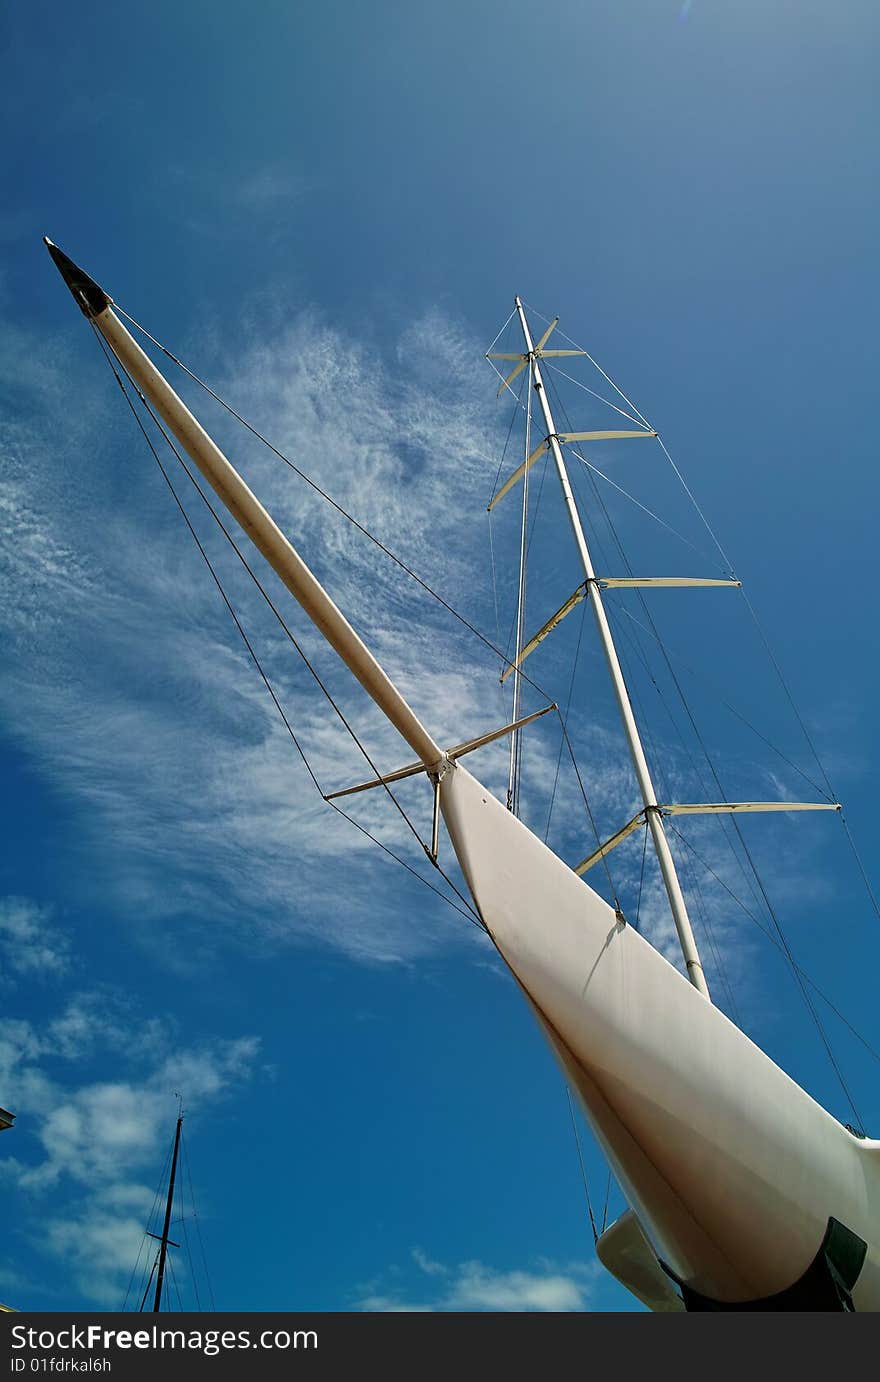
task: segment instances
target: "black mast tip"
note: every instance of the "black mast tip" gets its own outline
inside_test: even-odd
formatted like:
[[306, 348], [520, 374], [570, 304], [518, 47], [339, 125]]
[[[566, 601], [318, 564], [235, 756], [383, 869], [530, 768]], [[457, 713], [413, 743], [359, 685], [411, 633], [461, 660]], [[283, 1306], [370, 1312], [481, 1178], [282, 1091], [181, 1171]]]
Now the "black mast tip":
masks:
[[112, 298], [45, 235], [43, 241], [62, 277], [71, 291], [82, 312], [89, 318], [96, 316], [112, 304]]

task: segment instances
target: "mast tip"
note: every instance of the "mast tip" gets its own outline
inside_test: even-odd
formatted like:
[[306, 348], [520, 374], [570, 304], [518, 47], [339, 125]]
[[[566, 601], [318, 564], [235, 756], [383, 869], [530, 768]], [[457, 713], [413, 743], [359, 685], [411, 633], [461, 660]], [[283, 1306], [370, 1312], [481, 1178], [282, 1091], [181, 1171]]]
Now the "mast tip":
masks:
[[94, 317], [111, 305], [112, 301], [108, 294], [46, 236], [43, 240], [54, 262], [84, 315], [90, 318]]

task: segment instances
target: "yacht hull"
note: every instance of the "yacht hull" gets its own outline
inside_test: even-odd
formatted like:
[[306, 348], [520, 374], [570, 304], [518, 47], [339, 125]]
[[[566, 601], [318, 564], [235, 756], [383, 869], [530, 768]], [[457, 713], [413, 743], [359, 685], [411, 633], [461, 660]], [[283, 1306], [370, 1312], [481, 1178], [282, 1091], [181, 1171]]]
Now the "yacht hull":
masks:
[[656, 1256], [692, 1291], [719, 1302], [740, 1303], [771, 1296], [797, 1283], [815, 1259], [832, 1216], [868, 1244], [865, 1259], [852, 1294], [856, 1310], [880, 1310], [880, 1143], [854, 1137], [754, 1044], [475, 779], [459, 763], [442, 780], [441, 803], [445, 824], [469, 887], [495, 945], [525, 993]]

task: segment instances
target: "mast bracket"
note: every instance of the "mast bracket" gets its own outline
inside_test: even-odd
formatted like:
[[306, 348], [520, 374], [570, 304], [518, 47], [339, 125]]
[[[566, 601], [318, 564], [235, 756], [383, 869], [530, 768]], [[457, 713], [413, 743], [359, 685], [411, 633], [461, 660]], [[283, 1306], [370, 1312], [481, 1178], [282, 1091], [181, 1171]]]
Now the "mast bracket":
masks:
[[702, 814], [729, 814], [829, 810], [842, 811], [841, 803], [810, 803], [782, 801], [778, 802], [740, 802], [663, 804], [657, 803], [648, 804], [619, 830], [577, 865], [572, 870], [580, 877], [630, 836], [643, 822], [647, 823], [651, 815], [661, 818], [679, 815]]
[[410, 764], [391, 773], [354, 786], [324, 795], [324, 800], [329, 802], [338, 798], [362, 792], [426, 772], [431, 781], [438, 785], [456, 760], [477, 749], [518, 730], [558, 708], [556, 702], [493, 731], [455, 746], [446, 751], [436, 768], [426, 769], [423, 763]]
[[435, 767], [427, 771], [427, 775], [430, 781], [438, 788], [452, 766], [452, 761], [446, 753], [439, 764]]
[[576, 605], [582, 601], [589, 593], [589, 586], [592, 580], [588, 579], [579, 585], [572, 596], [561, 606], [532, 638], [521, 649], [517, 660], [508, 664], [500, 678], [501, 685], [513, 671], [521, 668], [523, 662], [537, 647], [558, 625]]
[[[163, 1240], [162, 1236], [145, 1230], [145, 1235], [161, 1243]], [[164, 1240], [170, 1246], [179, 1248], [180, 1244], [174, 1240], [168, 1238]]]

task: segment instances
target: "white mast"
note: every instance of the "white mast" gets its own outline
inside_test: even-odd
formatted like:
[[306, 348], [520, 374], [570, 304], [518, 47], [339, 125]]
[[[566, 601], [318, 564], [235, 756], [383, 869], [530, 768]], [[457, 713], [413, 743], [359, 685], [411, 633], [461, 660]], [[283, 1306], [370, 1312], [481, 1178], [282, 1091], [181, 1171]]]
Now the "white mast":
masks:
[[437, 772], [445, 762], [444, 754], [364, 643], [241, 477], [143, 351], [113, 311], [110, 297], [47, 238], [46, 246], [85, 315], [93, 322], [113, 351], [196, 464], [213, 489], [337, 653], [417, 755], [426, 770]]
[[580, 557], [599, 634], [607, 662], [663, 880], [690, 979], [693, 985], [708, 998], [709, 992], [672, 855], [663, 825], [662, 816], [602, 600], [598, 581], [592, 563], [566, 469], [558, 436], [541, 375], [537, 352], [533, 343], [521, 299], [517, 296], [515, 301], [532, 373], [532, 382], [540, 402], [565, 504]]

